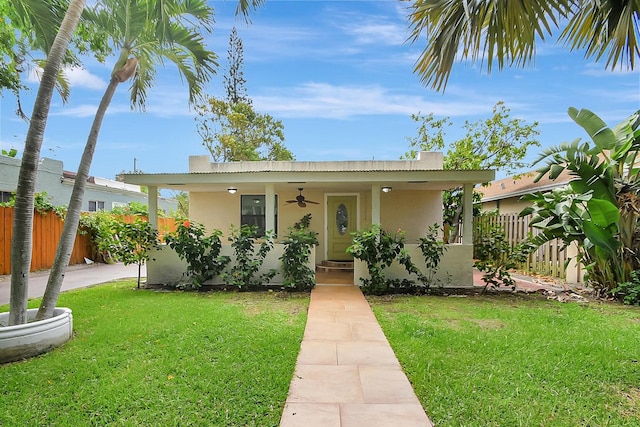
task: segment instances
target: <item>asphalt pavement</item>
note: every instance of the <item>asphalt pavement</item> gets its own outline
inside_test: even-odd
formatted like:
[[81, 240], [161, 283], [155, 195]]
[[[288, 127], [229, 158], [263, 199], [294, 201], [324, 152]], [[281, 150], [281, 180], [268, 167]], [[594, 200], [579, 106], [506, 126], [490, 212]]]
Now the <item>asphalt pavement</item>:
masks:
[[[121, 263], [109, 264], [96, 263], [94, 264], [74, 265], [68, 267], [61, 290], [63, 291], [90, 286], [115, 280], [127, 278], [137, 278], [138, 270], [138, 266], [134, 264], [127, 266]], [[34, 298], [41, 297], [44, 293], [49, 275], [49, 271], [32, 272], [29, 277], [28, 294], [30, 298]], [[10, 300], [10, 275], [0, 276], [0, 305], [8, 304]], [[146, 277], [146, 266], [142, 265], [141, 277]]]

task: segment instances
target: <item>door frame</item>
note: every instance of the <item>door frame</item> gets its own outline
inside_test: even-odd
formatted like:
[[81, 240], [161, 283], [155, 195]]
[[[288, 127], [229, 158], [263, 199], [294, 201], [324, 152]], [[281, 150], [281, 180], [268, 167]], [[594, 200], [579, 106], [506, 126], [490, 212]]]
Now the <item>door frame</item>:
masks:
[[360, 193], [356, 192], [341, 192], [339, 193], [335, 192], [333, 193], [325, 193], [324, 196], [324, 248], [323, 253], [325, 261], [328, 258], [328, 240], [329, 234], [328, 229], [329, 225], [328, 210], [328, 201], [329, 197], [340, 196], [356, 196], [356, 230], [360, 230]]

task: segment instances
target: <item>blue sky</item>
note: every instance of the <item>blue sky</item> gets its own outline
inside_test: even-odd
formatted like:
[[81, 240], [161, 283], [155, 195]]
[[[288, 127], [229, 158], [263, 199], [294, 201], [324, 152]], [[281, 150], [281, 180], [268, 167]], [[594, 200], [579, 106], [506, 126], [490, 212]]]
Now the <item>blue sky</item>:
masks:
[[[640, 72], [605, 70], [604, 64], [584, 59], [581, 52], [570, 53], [566, 47], [549, 42], [539, 45], [535, 65], [525, 69], [495, 70], [489, 75], [479, 66], [464, 62], [456, 64], [445, 92], [436, 92], [422, 85], [412, 69], [425, 41], [412, 45], [407, 42], [406, 3], [393, 1], [267, 1], [265, 6], [252, 14], [252, 25], [234, 18], [235, 1], [212, 1], [217, 16], [214, 32], [209, 38], [209, 47], [219, 55], [220, 69], [208, 88], [208, 94], [221, 97], [230, 29], [235, 25], [243, 42], [246, 86], [257, 110], [283, 121], [287, 145], [298, 160], [396, 160], [409, 149], [407, 138], [418, 134], [410, 114], [419, 113], [451, 118], [453, 125], [447, 132], [447, 140], [454, 141], [464, 135], [462, 127], [466, 122], [490, 117], [495, 103], [503, 100], [513, 115], [530, 123], [539, 122], [541, 145], [548, 146], [587, 135], [566, 115], [567, 107], [589, 108], [613, 125], [640, 108]], [[188, 171], [188, 155], [207, 155], [195, 128], [195, 112], [188, 107], [186, 86], [182, 84], [174, 68], [159, 69], [157, 84], [149, 95], [145, 113], [129, 110], [128, 83], [121, 84], [104, 120], [91, 171], [92, 175], [113, 179], [118, 172], [131, 171], [136, 157], [138, 169], [148, 173]], [[64, 106], [58, 96], [54, 97], [41, 155], [63, 161], [66, 170], [76, 170], [99, 101], [106, 87], [113, 61], [102, 64], [87, 58], [85, 68], [69, 72], [72, 90], [70, 101]], [[5, 92], [0, 100], [0, 147], [22, 149], [28, 125], [15, 116], [15, 97]], [[25, 111], [30, 113], [37, 86], [33, 81], [31, 90], [22, 100]]]

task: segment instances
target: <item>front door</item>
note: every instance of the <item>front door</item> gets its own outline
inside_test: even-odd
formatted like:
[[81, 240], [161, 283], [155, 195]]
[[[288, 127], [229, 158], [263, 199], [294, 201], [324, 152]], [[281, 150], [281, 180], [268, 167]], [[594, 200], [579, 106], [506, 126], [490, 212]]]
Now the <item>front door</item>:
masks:
[[327, 204], [328, 251], [327, 255], [329, 260], [344, 261], [349, 261], [353, 259], [352, 255], [345, 251], [352, 243], [352, 233], [357, 231], [357, 196], [329, 196]]

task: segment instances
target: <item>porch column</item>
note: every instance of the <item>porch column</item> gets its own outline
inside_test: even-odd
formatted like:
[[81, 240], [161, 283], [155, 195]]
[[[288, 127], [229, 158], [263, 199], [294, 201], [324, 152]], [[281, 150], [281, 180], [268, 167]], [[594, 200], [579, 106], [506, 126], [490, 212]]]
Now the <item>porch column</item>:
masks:
[[473, 184], [467, 183], [463, 185], [463, 229], [462, 244], [469, 245], [473, 244], [473, 188]]
[[381, 188], [380, 184], [372, 184], [371, 189], [371, 196], [372, 194], [371, 201], [372, 205], [371, 207], [372, 211], [371, 216], [372, 225], [377, 224], [381, 225], [380, 212], [380, 196]]
[[148, 198], [149, 224], [153, 230], [158, 230], [158, 186], [148, 186]]
[[270, 230], [275, 231], [275, 208], [276, 210], [275, 201], [275, 195], [274, 184], [265, 184], [265, 230]]

